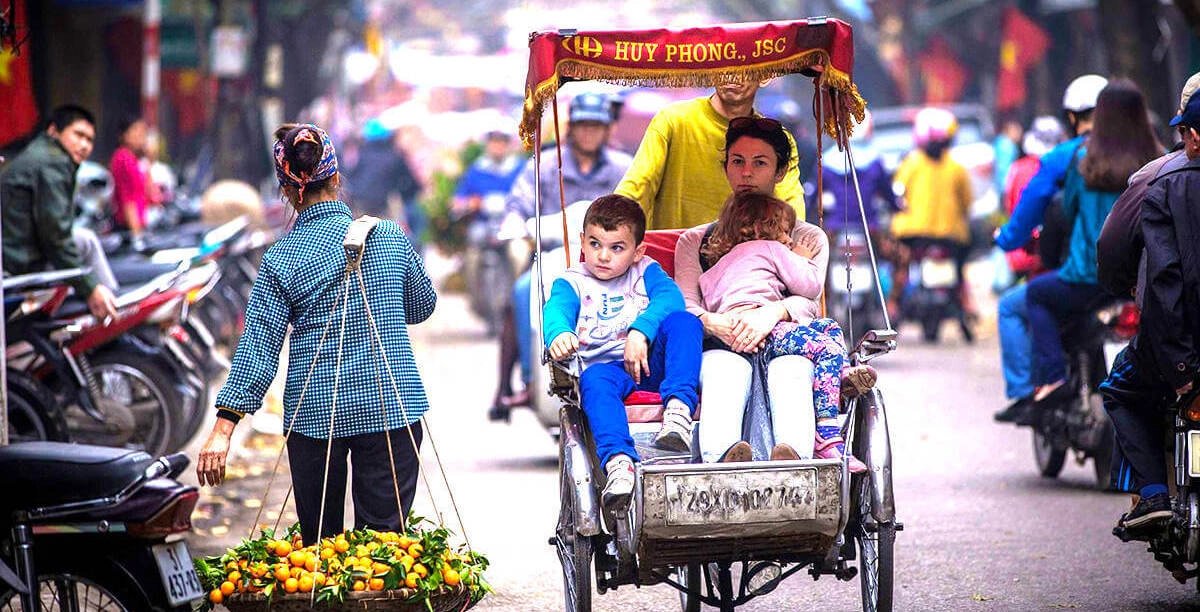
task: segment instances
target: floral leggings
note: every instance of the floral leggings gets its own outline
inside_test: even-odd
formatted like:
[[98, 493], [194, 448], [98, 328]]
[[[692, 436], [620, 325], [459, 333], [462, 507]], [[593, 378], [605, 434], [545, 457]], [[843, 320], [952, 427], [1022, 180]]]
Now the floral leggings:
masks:
[[814, 363], [814, 380], [813, 385], [815, 414], [818, 420], [836, 418], [839, 410], [841, 375], [847, 355], [840, 326], [831, 318], [817, 318], [805, 325], [793, 322], [779, 322], [770, 333], [770, 341], [766, 349], [768, 360], [783, 355], [795, 355], [807, 358]]

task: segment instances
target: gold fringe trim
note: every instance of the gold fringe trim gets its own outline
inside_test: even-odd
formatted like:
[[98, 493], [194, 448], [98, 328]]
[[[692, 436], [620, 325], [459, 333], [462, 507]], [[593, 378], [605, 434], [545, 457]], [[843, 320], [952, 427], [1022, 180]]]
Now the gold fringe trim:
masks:
[[526, 92], [520, 135], [526, 150], [533, 150], [538, 143], [534, 142], [536, 130], [546, 104], [555, 96], [563, 78], [574, 80], [597, 80], [625, 86], [668, 87], [715, 87], [731, 74], [753, 80], [764, 80], [798, 72], [820, 64], [824, 68], [826, 85], [845, 94], [837, 97], [841, 106], [825, 118], [824, 130], [833, 137], [837, 137], [839, 122], [847, 137], [851, 134], [853, 124], [864, 121], [866, 103], [847, 74], [833, 67], [827, 52], [820, 49], [812, 49], [787, 59], [738, 67], [713, 68], [684, 71], [677, 68], [665, 69], [622, 68], [574, 59], [560, 60], [552, 77], [540, 83], [531, 91]]

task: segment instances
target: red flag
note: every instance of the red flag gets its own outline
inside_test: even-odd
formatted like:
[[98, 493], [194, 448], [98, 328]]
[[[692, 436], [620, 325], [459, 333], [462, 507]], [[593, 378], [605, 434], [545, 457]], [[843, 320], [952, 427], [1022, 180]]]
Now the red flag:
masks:
[[[6, 41], [0, 45], [0, 145], [6, 144], [29, 133], [36, 127], [38, 116], [32, 85], [32, 73], [29, 54], [31, 48], [27, 43], [21, 47], [18, 55]], [[24, 26], [20, 19], [20, 11], [24, 3], [19, 2], [13, 5], [17, 12], [14, 22], [20, 31], [24, 31]]]
[[1010, 6], [1005, 9], [998, 76], [996, 106], [997, 110], [1005, 110], [1018, 107], [1026, 99], [1026, 72], [1030, 66], [1042, 60], [1048, 50], [1050, 42], [1048, 33], [1014, 7]]
[[959, 61], [950, 47], [940, 35], [931, 40], [930, 44], [920, 56], [918, 60], [925, 82], [925, 103], [934, 105], [954, 103], [958, 101], [966, 84], [968, 76], [967, 70]]

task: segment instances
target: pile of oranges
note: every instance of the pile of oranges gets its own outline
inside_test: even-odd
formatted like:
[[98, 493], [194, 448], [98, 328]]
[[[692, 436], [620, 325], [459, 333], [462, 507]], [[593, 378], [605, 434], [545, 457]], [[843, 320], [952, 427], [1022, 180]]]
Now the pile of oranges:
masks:
[[208, 609], [232, 596], [266, 599], [299, 592], [320, 601], [342, 601], [348, 592], [409, 589], [414, 597], [428, 597], [447, 587], [465, 587], [476, 600], [491, 590], [482, 577], [488, 563], [482, 554], [461, 548], [453, 549], [448, 545], [449, 531], [443, 527], [425, 530], [414, 529], [402, 534], [369, 530], [349, 531], [308, 546], [301, 541], [297, 524], [279, 538], [265, 530], [259, 539], [246, 540], [222, 556], [195, 560], [196, 569], [209, 595], [202, 609]]

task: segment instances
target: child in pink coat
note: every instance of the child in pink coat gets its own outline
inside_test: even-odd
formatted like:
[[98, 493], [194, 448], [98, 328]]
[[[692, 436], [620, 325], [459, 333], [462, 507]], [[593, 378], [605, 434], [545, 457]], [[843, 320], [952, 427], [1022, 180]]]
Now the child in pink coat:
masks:
[[[814, 262], [792, 250], [791, 234], [796, 223], [796, 212], [786, 203], [768, 195], [747, 192], [735, 195], [723, 209], [701, 254], [713, 265], [698, 278], [704, 308], [710, 312], [725, 313], [743, 306], [764, 304], [781, 300], [788, 294], [816, 299], [821, 293], [823, 281]], [[814, 456], [820, 458], [840, 458], [846, 453], [837, 420], [843, 378], [848, 379], [850, 392], [860, 392], [874, 385], [876, 374], [868, 365], [848, 368], [846, 350], [839, 325], [832, 319], [819, 318], [806, 321], [783, 321], [776, 324], [764, 346], [768, 358], [784, 355], [799, 355], [814, 363], [813, 391], [817, 430]], [[799, 454], [785, 444], [778, 444], [772, 453], [772, 459], [795, 459]], [[865, 464], [853, 457], [849, 457], [850, 470], [856, 473], [866, 470]]]

